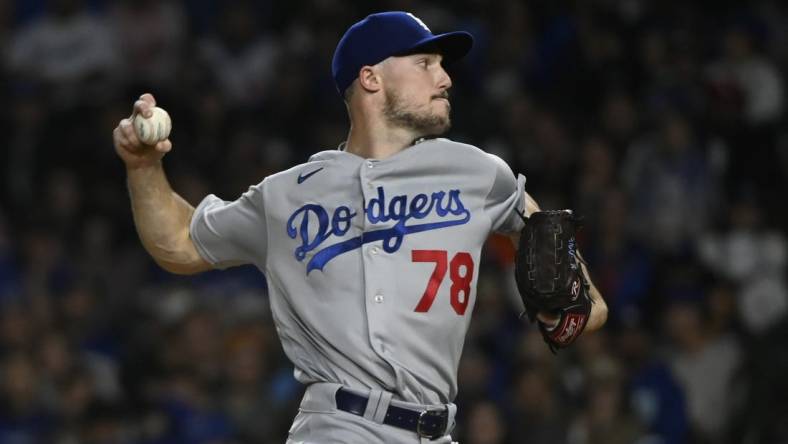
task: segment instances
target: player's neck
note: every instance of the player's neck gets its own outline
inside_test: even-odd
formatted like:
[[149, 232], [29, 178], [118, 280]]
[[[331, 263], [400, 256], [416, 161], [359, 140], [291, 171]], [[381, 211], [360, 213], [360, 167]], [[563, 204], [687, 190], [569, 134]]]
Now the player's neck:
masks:
[[385, 159], [411, 146], [421, 135], [415, 133], [411, 130], [389, 126], [384, 124], [376, 125], [371, 125], [357, 122], [352, 124], [348, 136], [345, 151], [359, 156], [364, 158], [377, 159]]

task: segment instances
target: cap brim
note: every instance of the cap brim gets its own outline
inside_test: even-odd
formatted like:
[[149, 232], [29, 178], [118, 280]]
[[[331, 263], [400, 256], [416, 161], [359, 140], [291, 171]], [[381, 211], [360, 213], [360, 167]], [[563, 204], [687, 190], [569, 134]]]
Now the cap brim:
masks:
[[400, 55], [412, 54], [420, 52], [437, 52], [443, 56], [443, 63], [448, 64], [452, 63], [460, 59], [468, 53], [473, 45], [473, 38], [470, 33], [463, 31], [457, 31], [436, 35], [422, 40]]

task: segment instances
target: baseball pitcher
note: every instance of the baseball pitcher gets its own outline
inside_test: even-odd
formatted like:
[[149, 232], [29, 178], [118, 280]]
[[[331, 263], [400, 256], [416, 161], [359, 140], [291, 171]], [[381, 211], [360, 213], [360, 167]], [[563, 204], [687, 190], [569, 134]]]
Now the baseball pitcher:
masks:
[[210, 194], [194, 209], [169, 187], [160, 159], [173, 147], [168, 139], [142, 144], [132, 122], [154, 116], [155, 98], [146, 93], [134, 104], [132, 116], [121, 121], [113, 133], [116, 151], [125, 163], [135, 224], [144, 247], [164, 269], [182, 275], [252, 263], [267, 277], [273, 317], [280, 340], [295, 369], [295, 377], [307, 387], [287, 443], [450, 443], [456, 409], [452, 402], [457, 394], [457, 369], [474, 305], [481, 247], [492, 231], [511, 234], [519, 248], [515, 273], [528, 318], [537, 323], [547, 343], [553, 350], [571, 344], [582, 332], [598, 329], [606, 321], [606, 305], [591, 282], [573, 241], [578, 220], [568, 211], [541, 212], [524, 189], [525, 177], [515, 175], [502, 160], [478, 148], [439, 137], [450, 128], [450, 78], [443, 67], [465, 55], [474, 43], [466, 31], [434, 35], [424, 22], [406, 12], [385, 12], [369, 16], [350, 27], [336, 46], [331, 74], [350, 114], [348, 139], [336, 149], [315, 153], [308, 162], [266, 178], [231, 203]]

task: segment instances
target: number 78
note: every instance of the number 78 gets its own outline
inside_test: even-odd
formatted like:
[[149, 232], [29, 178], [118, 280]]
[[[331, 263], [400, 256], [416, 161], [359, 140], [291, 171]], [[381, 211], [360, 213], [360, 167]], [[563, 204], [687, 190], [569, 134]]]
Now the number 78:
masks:
[[457, 252], [449, 263], [448, 254], [446, 250], [412, 250], [412, 262], [434, 262], [435, 266], [424, 293], [414, 311], [419, 312], [427, 312], [432, 305], [449, 266], [450, 268], [450, 277], [452, 284], [450, 290], [450, 303], [455, 312], [459, 315], [464, 315], [470, 299], [471, 290], [470, 286], [473, 278], [474, 266], [472, 256], [466, 252]]

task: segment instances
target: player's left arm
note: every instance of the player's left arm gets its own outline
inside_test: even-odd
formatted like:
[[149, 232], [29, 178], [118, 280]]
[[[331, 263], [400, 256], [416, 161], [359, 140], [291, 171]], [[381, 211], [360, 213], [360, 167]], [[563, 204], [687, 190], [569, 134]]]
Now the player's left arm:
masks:
[[[583, 332], [589, 332], [597, 330], [603, 326], [607, 319], [608, 309], [606, 302], [592, 280], [590, 274], [584, 261], [581, 261], [581, 267], [586, 280], [589, 285], [589, 295], [593, 303], [586, 326]], [[525, 207], [525, 214], [529, 215], [535, 212], [540, 211], [540, 207], [532, 196], [526, 192], [524, 193]], [[554, 315], [541, 311], [538, 315], [539, 320], [548, 325], [553, 325], [558, 322], [558, 317]], [[516, 249], [519, 244], [519, 232], [509, 235]], [[582, 260], [582, 256], [578, 249], [578, 255]]]
[[[589, 317], [584, 332], [588, 332], [596, 330], [602, 327], [607, 320], [608, 308], [604, 299], [599, 291], [592, 281], [585, 263], [581, 260], [581, 267], [586, 280], [589, 285], [589, 294], [593, 303]], [[582, 257], [578, 249], [578, 256]]]

